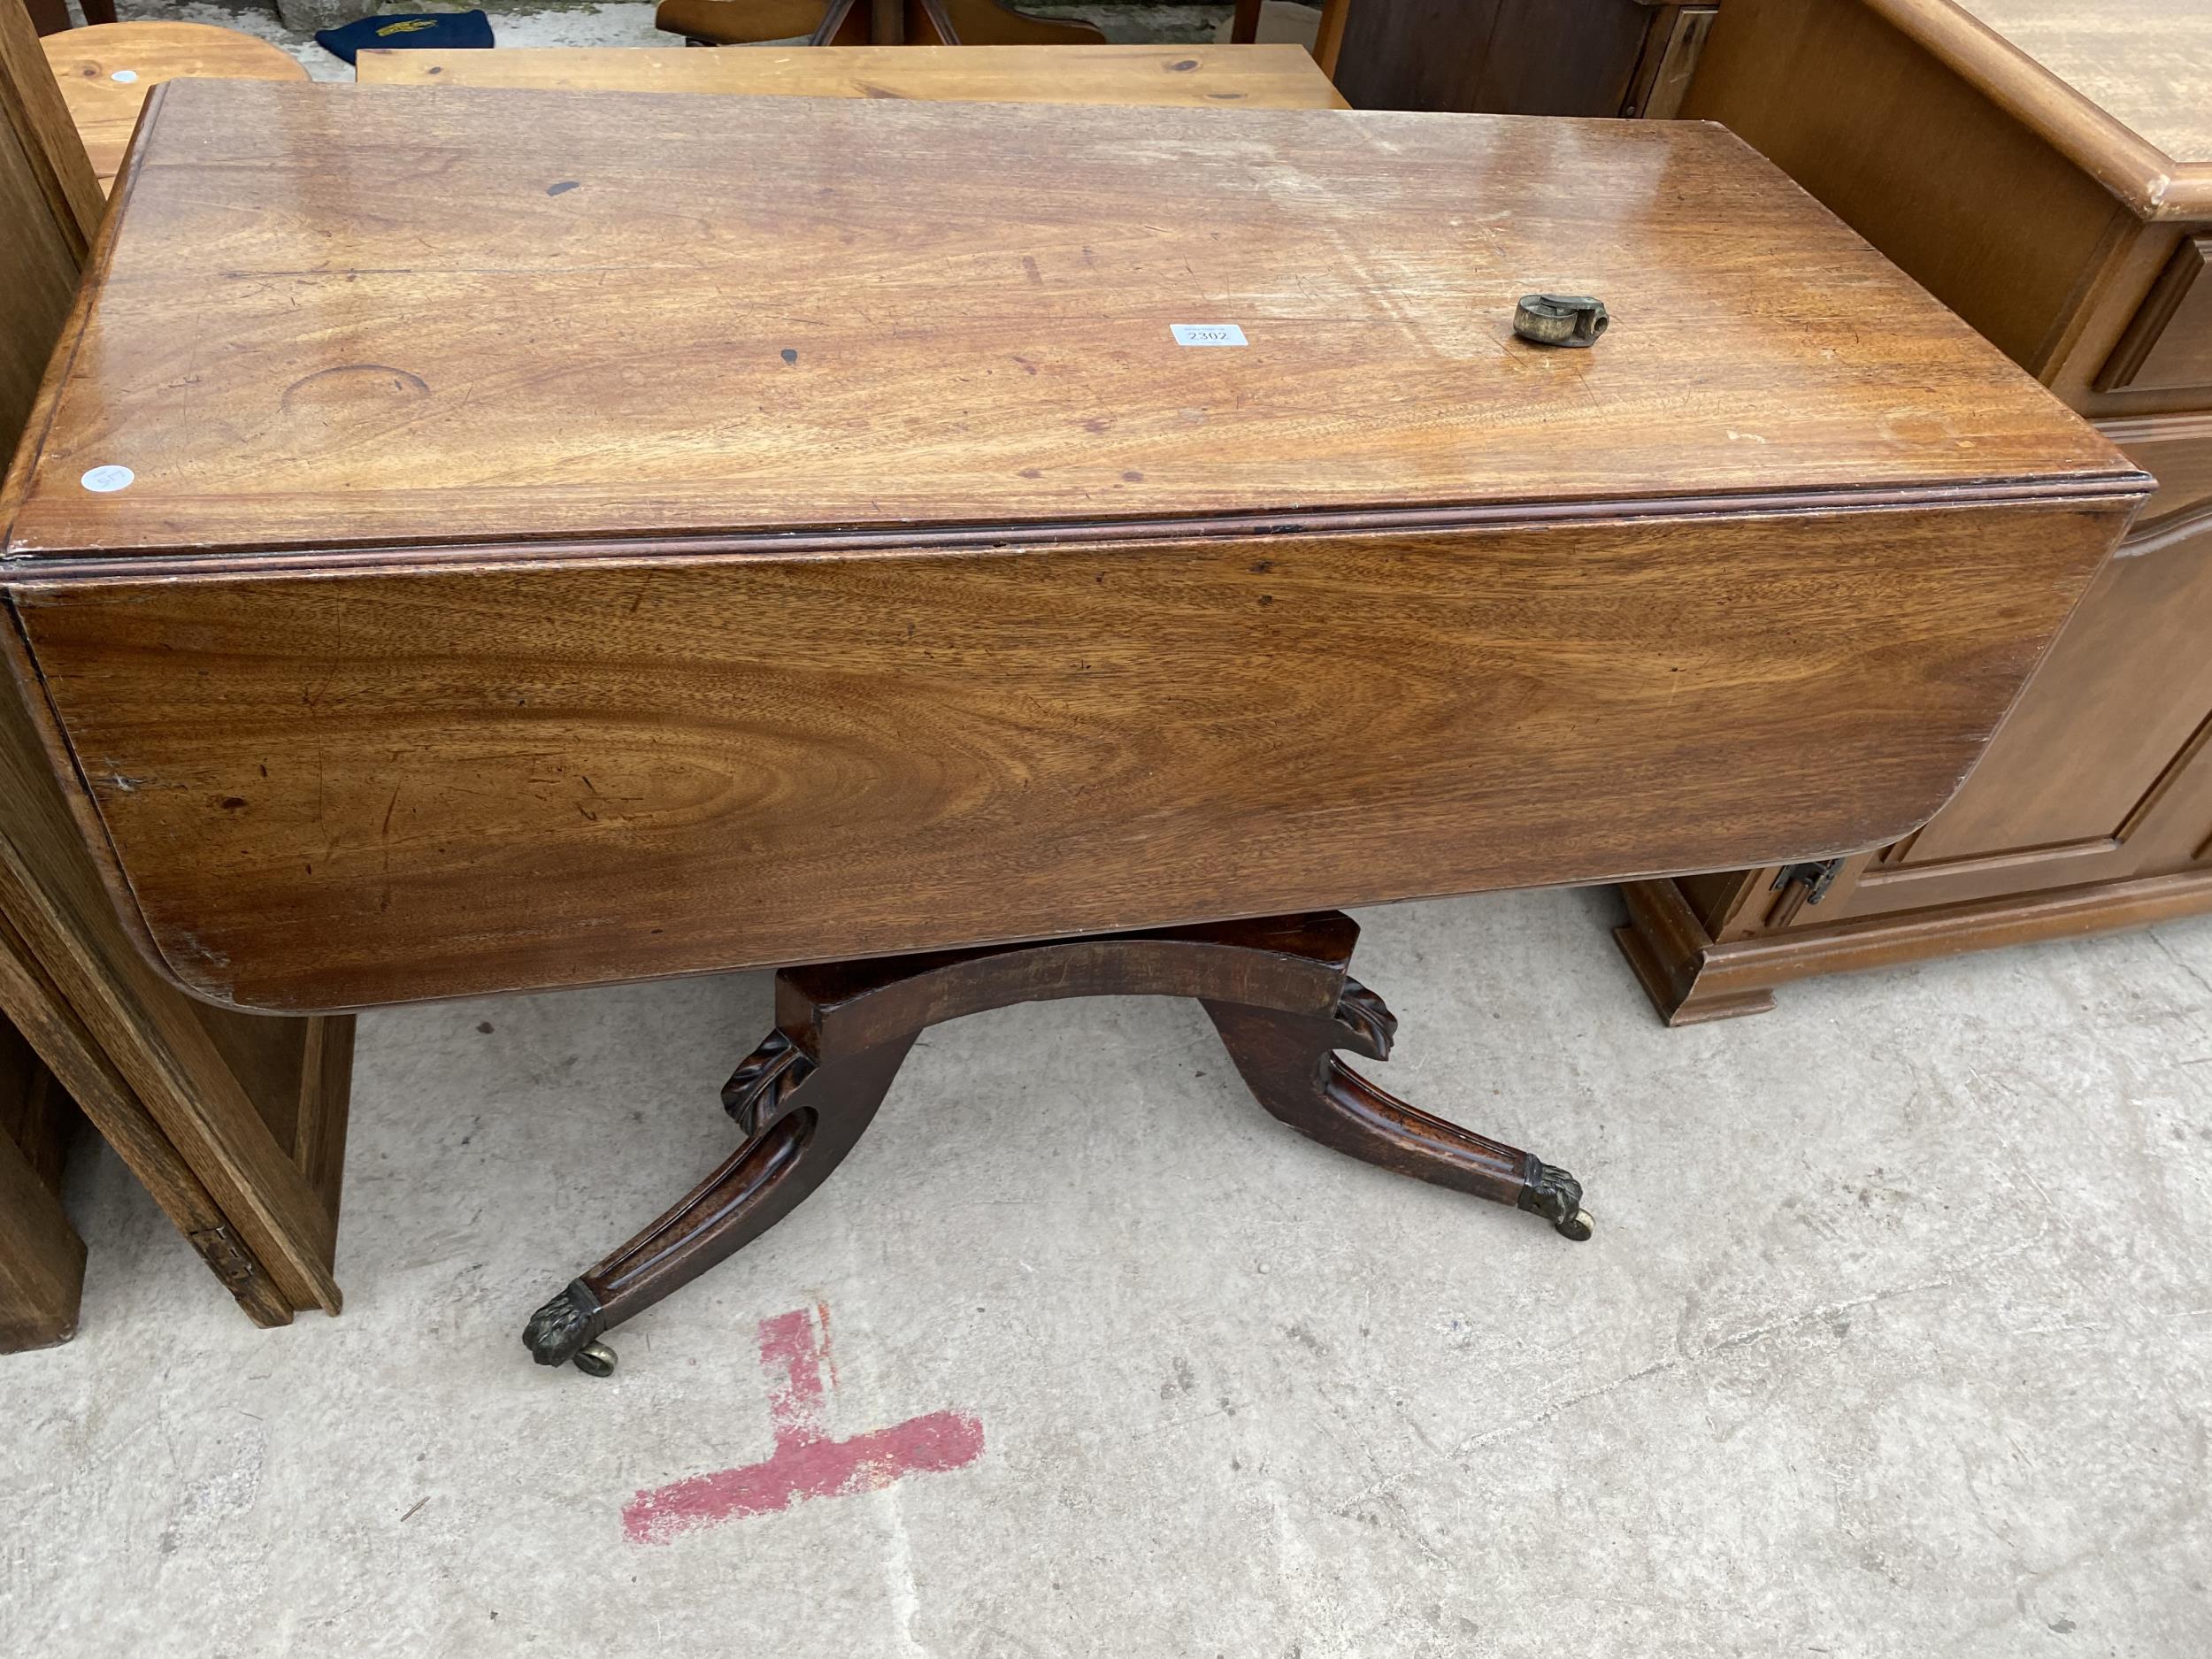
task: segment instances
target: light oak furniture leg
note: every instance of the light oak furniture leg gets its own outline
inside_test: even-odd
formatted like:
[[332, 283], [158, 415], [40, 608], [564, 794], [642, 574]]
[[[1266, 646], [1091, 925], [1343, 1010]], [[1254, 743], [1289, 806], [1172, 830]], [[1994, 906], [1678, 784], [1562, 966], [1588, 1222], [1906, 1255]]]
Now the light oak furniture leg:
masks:
[[[1316, 0], [1321, 15], [1310, 55], [1325, 74], [1333, 75], [1343, 41], [1350, 0]], [[1257, 42], [1263, 11], [1263, 0], [1237, 0], [1231, 25], [1230, 42], [1241, 45]]]
[[1380, 998], [1348, 973], [1358, 926], [1339, 911], [1201, 927], [786, 969], [776, 976], [777, 1025], [726, 1085], [722, 1102], [745, 1138], [729, 1159], [645, 1231], [588, 1270], [532, 1317], [523, 1340], [537, 1362], [606, 1375], [616, 1363], [603, 1335], [697, 1277], [772, 1226], [826, 1180], [864, 1133], [919, 1033], [932, 1025], [1018, 1003], [1096, 995], [1195, 997], [1208, 1013], [1244, 1081], [1269, 1113], [1318, 1142], [1369, 1164], [1538, 1215], [1570, 1240], [1588, 1240], [1593, 1229], [1578, 1180], [1561, 1169], [1398, 1101], [1341, 1063], [1337, 1050], [1386, 1060], [1397, 1023]]
[[66, 1341], [75, 1333], [86, 1248], [70, 1225], [58, 1198], [73, 1110], [23, 1037], [5, 1019], [0, 1019], [0, 1354]]
[[20, 1030], [40, 1058], [254, 1324], [266, 1327], [288, 1324], [294, 1316], [294, 1302], [222, 1211], [203, 1182], [75, 1012], [6, 924], [0, 918], [0, 1011]]
[[1322, 17], [1313, 50], [1314, 58], [1325, 74], [1333, 77], [1340, 58], [1351, 0], [1322, 0]]

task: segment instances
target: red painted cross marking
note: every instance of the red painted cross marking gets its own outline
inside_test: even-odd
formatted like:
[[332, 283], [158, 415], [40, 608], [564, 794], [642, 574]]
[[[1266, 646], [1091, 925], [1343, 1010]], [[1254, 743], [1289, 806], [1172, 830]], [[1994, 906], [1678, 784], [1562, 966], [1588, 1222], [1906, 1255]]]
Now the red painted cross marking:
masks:
[[758, 1328], [759, 1361], [767, 1378], [774, 1450], [767, 1460], [640, 1491], [623, 1509], [625, 1532], [634, 1544], [666, 1543], [683, 1532], [742, 1517], [784, 1509], [801, 1498], [845, 1495], [884, 1488], [908, 1474], [956, 1470], [977, 1460], [984, 1448], [980, 1421], [960, 1412], [939, 1411], [841, 1440], [827, 1438], [824, 1419], [826, 1393], [838, 1379], [828, 1352], [826, 1304], [763, 1320]]

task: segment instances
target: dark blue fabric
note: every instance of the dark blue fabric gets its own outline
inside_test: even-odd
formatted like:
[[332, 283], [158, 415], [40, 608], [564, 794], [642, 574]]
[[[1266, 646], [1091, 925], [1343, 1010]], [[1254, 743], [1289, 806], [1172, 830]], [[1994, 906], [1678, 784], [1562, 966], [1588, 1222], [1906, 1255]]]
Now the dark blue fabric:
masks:
[[315, 34], [316, 42], [349, 65], [362, 50], [402, 49], [488, 49], [494, 45], [493, 32], [485, 11], [474, 10], [458, 12], [373, 16]]

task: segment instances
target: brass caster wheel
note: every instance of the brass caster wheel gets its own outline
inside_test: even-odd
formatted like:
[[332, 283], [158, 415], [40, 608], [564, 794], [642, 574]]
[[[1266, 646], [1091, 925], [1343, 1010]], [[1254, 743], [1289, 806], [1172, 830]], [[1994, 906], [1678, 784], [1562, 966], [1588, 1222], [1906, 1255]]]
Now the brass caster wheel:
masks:
[[1594, 1220], [1587, 1211], [1577, 1209], [1570, 1217], [1555, 1224], [1555, 1230], [1563, 1237], [1572, 1241], [1586, 1241], [1593, 1236]]
[[595, 1340], [584, 1346], [574, 1355], [572, 1362], [577, 1369], [594, 1377], [603, 1378], [612, 1375], [618, 1364], [618, 1356], [612, 1348], [603, 1342]]

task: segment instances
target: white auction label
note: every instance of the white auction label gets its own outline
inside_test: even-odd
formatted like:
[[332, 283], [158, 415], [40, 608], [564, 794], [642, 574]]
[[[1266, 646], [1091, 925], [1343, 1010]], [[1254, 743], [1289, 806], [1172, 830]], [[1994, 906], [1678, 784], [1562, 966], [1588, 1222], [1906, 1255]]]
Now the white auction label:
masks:
[[1216, 347], [1244, 347], [1248, 343], [1240, 326], [1233, 324], [1171, 324], [1171, 331], [1178, 344], [1187, 347], [1210, 346]]
[[81, 475], [81, 483], [85, 489], [96, 493], [111, 493], [127, 488], [134, 481], [134, 472], [128, 467], [118, 465], [104, 465], [89, 469]]
[[135, 83], [139, 78], [137, 72], [128, 69], [114, 71], [110, 77], [115, 82], [125, 84]]

